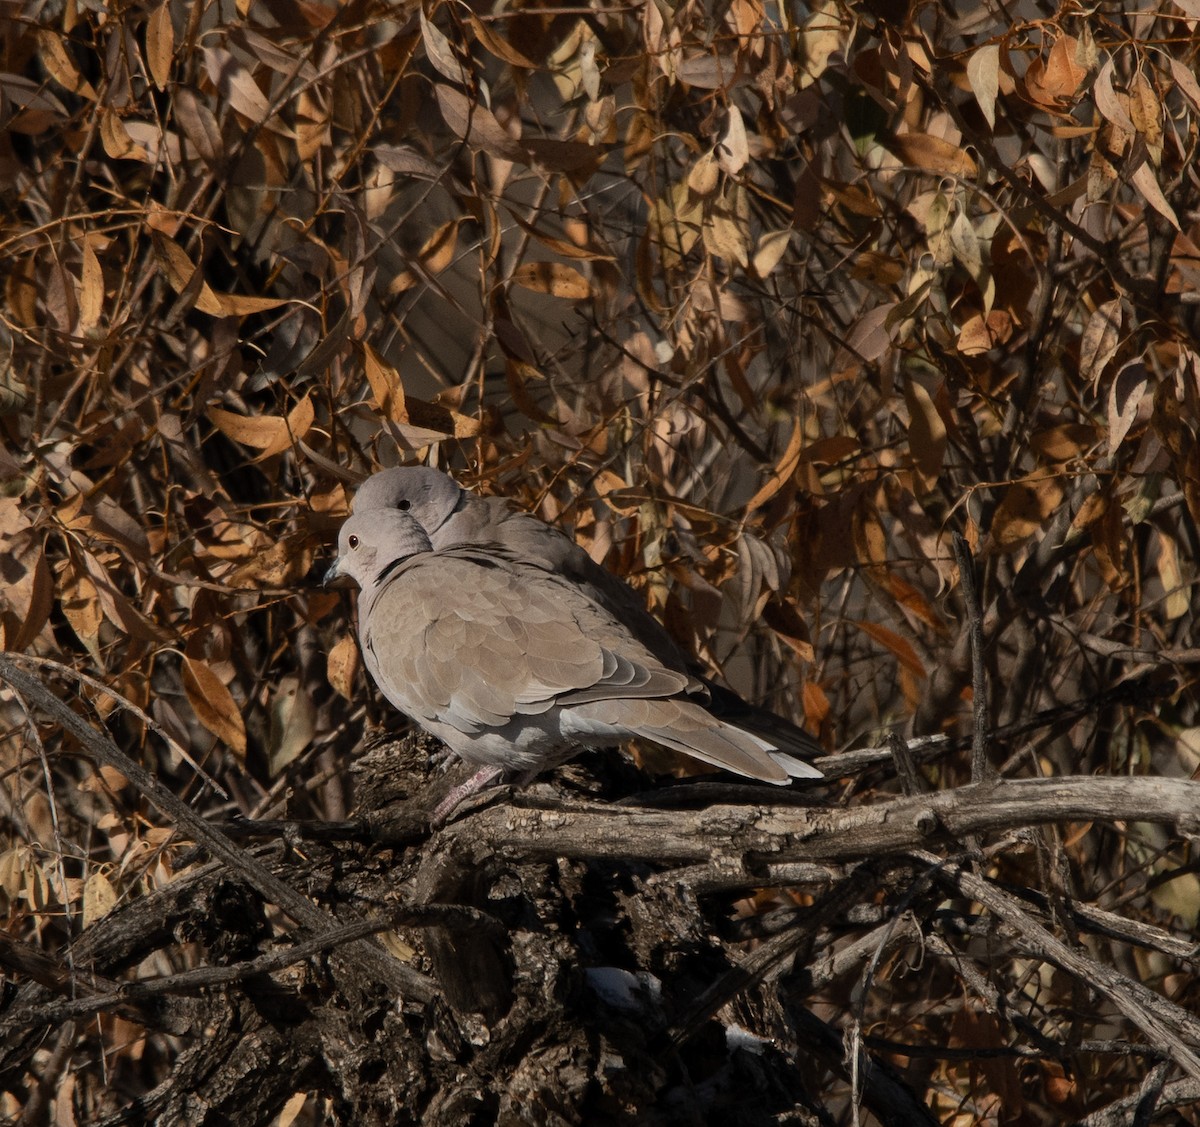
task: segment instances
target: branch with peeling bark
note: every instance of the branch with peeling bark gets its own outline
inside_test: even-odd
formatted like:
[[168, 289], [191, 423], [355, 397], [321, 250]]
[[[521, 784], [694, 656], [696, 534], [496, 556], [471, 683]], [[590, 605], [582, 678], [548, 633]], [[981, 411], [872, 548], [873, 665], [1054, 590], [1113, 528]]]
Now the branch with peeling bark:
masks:
[[731, 872], [744, 875], [747, 887], [776, 882], [777, 867], [808, 862], [846, 862], [944, 844], [953, 847], [968, 835], [1002, 832], [1051, 823], [1141, 821], [1170, 826], [1183, 837], [1200, 836], [1200, 781], [1161, 778], [1068, 777], [984, 783], [846, 809], [773, 805], [710, 806], [694, 811], [644, 809], [585, 802], [538, 802], [536, 792], [480, 811], [446, 828], [441, 836], [443, 847], [487, 851], [512, 859], [567, 857], [653, 862], [670, 865], [705, 865], [722, 884]]

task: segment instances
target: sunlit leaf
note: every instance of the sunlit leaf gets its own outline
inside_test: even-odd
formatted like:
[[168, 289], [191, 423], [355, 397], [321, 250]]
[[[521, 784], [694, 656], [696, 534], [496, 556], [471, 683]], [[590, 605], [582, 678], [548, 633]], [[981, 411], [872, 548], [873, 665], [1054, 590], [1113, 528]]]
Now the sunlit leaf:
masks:
[[260, 450], [257, 461], [285, 452], [305, 436], [315, 417], [311, 396], [306, 395], [286, 416], [245, 416], [214, 407], [208, 410], [207, 415], [216, 427], [233, 440]]
[[164, 0], [151, 14], [147, 22], [146, 37], [146, 47], [147, 63], [152, 79], [159, 90], [165, 90], [169, 83], [174, 50], [174, 33], [170, 13], [170, 0]]
[[103, 872], [96, 870], [85, 880], [83, 891], [83, 926], [85, 930], [108, 913], [116, 906], [118, 899], [116, 890]]
[[986, 44], [973, 52], [967, 62], [966, 71], [973, 92], [990, 127], [995, 128], [995, 104], [999, 89], [999, 46], [995, 44]]
[[329, 651], [326, 660], [327, 678], [331, 686], [343, 699], [353, 702], [355, 698], [354, 684], [360, 664], [358, 647], [352, 635], [345, 633]]

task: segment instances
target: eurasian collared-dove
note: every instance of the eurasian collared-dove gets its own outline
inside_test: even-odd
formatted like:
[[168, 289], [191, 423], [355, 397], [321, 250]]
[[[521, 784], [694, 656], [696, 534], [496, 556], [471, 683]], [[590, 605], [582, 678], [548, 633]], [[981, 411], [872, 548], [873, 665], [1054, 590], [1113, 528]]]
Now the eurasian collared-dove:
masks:
[[640, 736], [744, 776], [784, 785], [793, 777], [821, 777], [814, 768], [776, 749], [764, 739], [718, 719], [687, 695], [691, 676], [663, 664], [619, 619], [569, 579], [530, 563], [500, 544], [460, 545], [436, 550], [412, 513], [386, 508], [353, 514], [340, 529], [338, 555], [325, 581], [347, 576], [359, 584], [358, 633], [366, 666], [385, 697], [465, 760], [485, 767], [466, 788], [468, 792], [505, 770], [529, 775], [565, 760], [583, 746], [607, 747]]
[[566, 534], [529, 514], [515, 511], [505, 499], [480, 497], [463, 489], [449, 475], [430, 467], [412, 466], [387, 469], [364, 480], [352, 502], [355, 515], [392, 508], [408, 512], [423, 526], [436, 550], [458, 545], [498, 544], [522, 561], [568, 580], [620, 621], [662, 666], [690, 677], [686, 691], [713, 714], [768, 741], [771, 746], [800, 757], [823, 755], [823, 749], [808, 733], [786, 719], [743, 700], [739, 695], [703, 676], [657, 620], [649, 614], [634, 589], [600, 565]]

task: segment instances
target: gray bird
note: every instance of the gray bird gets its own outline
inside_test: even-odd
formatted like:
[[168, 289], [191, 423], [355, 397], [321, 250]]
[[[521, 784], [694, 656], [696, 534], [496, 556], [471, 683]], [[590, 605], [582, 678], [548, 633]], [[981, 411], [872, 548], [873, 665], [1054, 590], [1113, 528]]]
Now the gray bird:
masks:
[[495, 543], [434, 548], [427, 533], [410, 510], [383, 508], [354, 513], [341, 528], [337, 556], [324, 582], [347, 577], [359, 583], [358, 634], [367, 669], [386, 698], [467, 761], [483, 768], [438, 809], [440, 814], [505, 771], [531, 776], [569, 758], [584, 746], [608, 747], [630, 738], [644, 738], [741, 775], [783, 786], [793, 777], [821, 777], [819, 772], [756, 735], [719, 719], [689, 695], [692, 677], [661, 662], [621, 620], [574, 582]]
[[[639, 595], [630, 586], [595, 561], [567, 535], [530, 514], [514, 510], [504, 498], [483, 498], [463, 489], [449, 475], [430, 467], [412, 466], [384, 470], [369, 477], [360, 485], [353, 502], [354, 514], [397, 508], [414, 516], [427, 533], [434, 548], [444, 549], [452, 546], [494, 544], [502, 547], [524, 562], [569, 581], [618, 620], [663, 667], [689, 676], [686, 693], [721, 719], [765, 739], [773, 747], [797, 757], [823, 756], [824, 750], [806, 731], [781, 716], [749, 703], [733, 691], [703, 676], [658, 620], [647, 611]], [[820, 778], [820, 773], [810, 769], [809, 775]]]

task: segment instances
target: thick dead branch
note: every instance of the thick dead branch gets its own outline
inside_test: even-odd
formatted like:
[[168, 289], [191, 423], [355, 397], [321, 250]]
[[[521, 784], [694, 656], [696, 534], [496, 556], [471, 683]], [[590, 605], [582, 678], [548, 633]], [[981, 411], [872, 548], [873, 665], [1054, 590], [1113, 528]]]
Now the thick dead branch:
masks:
[[690, 865], [708, 863], [714, 872], [740, 870], [771, 884], [774, 866], [806, 862], [842, 862], [923, 848], [938, 840], [953, 846], [970, 834], [985, 834], [1050, 823], [1140, 821], [1170, 826], [1186, 837], [1200, 833], [1200, 783], [1182, 779], [1081, 777], [1020, 780], [969, 785], [950, 791], [904, 798], [846, 810], [770, 806], [714, 806], [695, 811], [633, 809], [578, 802], [541, 805], [536, 792], [476, 813], [448, 827], [438, 840], [439, 849], [454, 849], [466, 856], [481, 850], [508, 858], [568, 857]]

